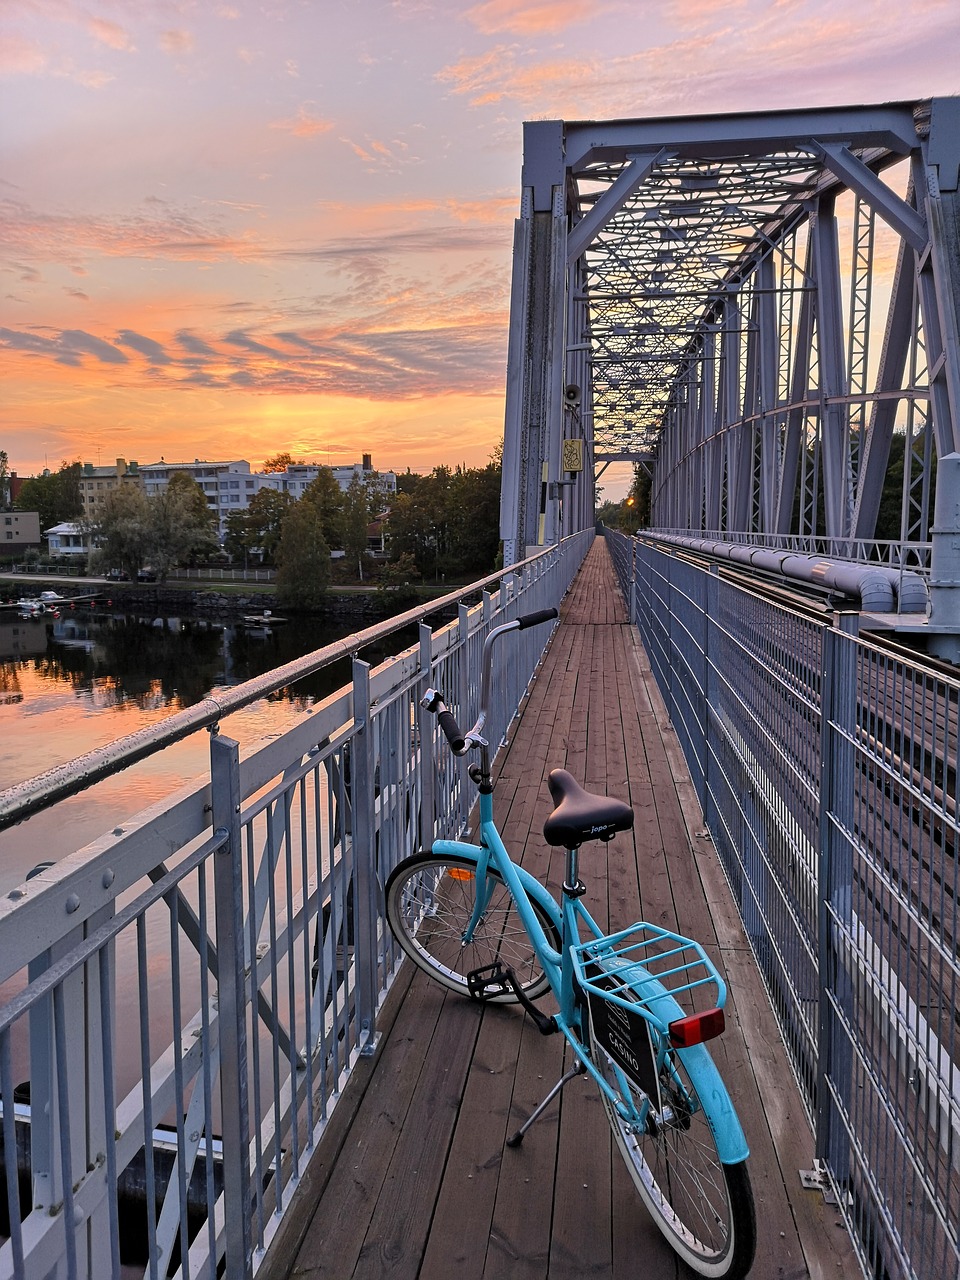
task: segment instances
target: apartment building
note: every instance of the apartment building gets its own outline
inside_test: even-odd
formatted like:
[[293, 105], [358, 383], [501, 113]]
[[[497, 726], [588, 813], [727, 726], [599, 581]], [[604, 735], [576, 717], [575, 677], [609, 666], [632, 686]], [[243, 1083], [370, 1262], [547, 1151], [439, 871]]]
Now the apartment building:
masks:
[[140, 470], [146, 495], [153, 496], [164, 491], [172, 476], [177, 473], [184, 473], [194, 480], [203, 492], [209, 507], [216, 513], [221, 537], [224, 533], [226, 517], [231, 511], [245, 509], [258, 488], [257, 477], [252, 475], [250, 465], [246, 460], [214, 461], [195, 459], [193, 463], [183, 462], [167, 463], [162, 457], [159, 462], [141, 466]]
[[0, 514], [0, 556], [22, 555], [25, 551], [40, 549], [40, 527], [38, 512], [5, 511]]
[[[211, 509], [216, 512], [220, 536], [225, 535], [227, 519], [231, 512], [246, 510], [256, 493], [265, 488], [288, 494], [293, 499], [299, 499], [324, 468], [317, 464], [291, 464], [280, 472], [253, 473], [247, 460], [209, 461], [195, 459], [193, 463], [167, 463], [161, 458], [159, 462], [139, 466], [139, 473], [146, 495], [151, 496], [164, 491], [173, 474], [181, 472], [190, 476], [202, 490]], [[360, 462], [347, 466], [330, 468], [341, 489], [345, 492], [356, 475], [367, 484], [376, 482], [386, 501], [396, 493], [397, 481], [395, 472], [377, 473], [373, 472], [371, 454], [364, 454]]]
[[82, 506], [83, 516], [88, 519], [95, 519], [98, 513], [98, 506], [106, 499], [107, 494], [123, 485], [142, 487], [142, 480], [137, 461], [132, 459], [129, 463], [123, 458], [117, 458], [113, 466], [95, 466], [91, 463], [83, 463], [79, 483], [80, 499]]

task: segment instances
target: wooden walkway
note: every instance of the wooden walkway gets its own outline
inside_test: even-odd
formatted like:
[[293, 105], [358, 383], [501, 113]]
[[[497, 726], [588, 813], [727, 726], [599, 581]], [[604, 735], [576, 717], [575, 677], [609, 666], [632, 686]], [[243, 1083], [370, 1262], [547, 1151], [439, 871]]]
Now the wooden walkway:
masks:
[[[681, 1280], [685, 1275], [643, 1208], [613, 1146], [594, 1084], [575, 1079], [515, 1151], [503, 1142], [563, 1072], [561, 1037], [543, 1038], [516, 1007], [481, 1006], [444, 992], [408, 964], [388, 1003], [378, 1055], [359, 1067], [298, 1190], [299, 1212], [277, 1241], [261, 1275], [338, 1280], [392, 1276], [423, 1280], [554, 1280], [601, 1276], [614, 1280]], [[551, 805], [544, 779], [552, 768], [564, 765], [590, 789], [629, 799], [636, 812], [635, 829], [607, 845], [587, 844], [581, 858], [590, 911], [612, 930], [644, 917], [703, 941], [731, 984], [727, 1033], [711, 1046], [747, 1132], [758, 1222], [757, 1280], [832, 1280], [861, 1274], [838, 1216], [817, 1192], [802, 1190], [798, 1170], [813, 1167], [812, 1139], [773, 1017], [699, 811], [698, 801], [636, 633], [628, 624], [605, 542], [597, 539], [562, 609], [562, 620], [499, 770], [497, 810], [508, 848], [526, 848], [524, 863], [557, 891], [563, 855], [549, 854], [540, 830]]]

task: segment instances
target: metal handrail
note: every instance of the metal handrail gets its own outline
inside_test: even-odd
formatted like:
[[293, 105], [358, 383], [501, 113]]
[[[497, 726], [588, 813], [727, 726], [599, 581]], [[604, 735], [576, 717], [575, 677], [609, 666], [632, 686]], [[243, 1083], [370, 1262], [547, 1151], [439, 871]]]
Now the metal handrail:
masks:
[[129, 767], [201, 729], [214, 727], [221, 719], [317, 671], [439, 611], [459, 604], [464, 598], [527, 568], [558, 548], [553, 546], [451, 593], [349, 635], [242, 684], [210, 694], [192, 706], [166, 718], [163, 722], [136, 731], [107, 745], [92, 750], [0, 792], [0, 832], [111, 775]]

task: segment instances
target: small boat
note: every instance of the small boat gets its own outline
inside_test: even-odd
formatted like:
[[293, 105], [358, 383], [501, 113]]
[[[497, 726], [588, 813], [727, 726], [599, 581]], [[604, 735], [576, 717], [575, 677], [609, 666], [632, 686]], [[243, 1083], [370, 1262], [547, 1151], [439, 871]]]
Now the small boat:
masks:
[[278, 617], [269, 610], [265, 610], [260, 614], [242, 615], [241, 623], [245, 628], [268, 629], [283, 624], [288, 620], [284, 617]]

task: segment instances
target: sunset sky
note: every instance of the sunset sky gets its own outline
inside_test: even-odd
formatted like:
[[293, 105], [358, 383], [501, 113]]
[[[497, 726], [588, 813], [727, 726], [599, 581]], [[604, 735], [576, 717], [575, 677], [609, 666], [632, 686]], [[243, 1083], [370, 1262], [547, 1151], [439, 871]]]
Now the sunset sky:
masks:
[[0, 7], [0, 235], [3, 275], [0, 327], [0, 444], [21, 476], [66, 461], [249, 459], [255, 466], [278, 449], [337, 466], [369, 452], [378, 468], [426, 470], [439, 463], [483, 465], [501, 437], [513, 221], [518, 209], [523, 120], [604, 118], [862, 103], [960, 93], [960, 11], [955, 0], [618, 0], [231, 0], [2, 0]]

